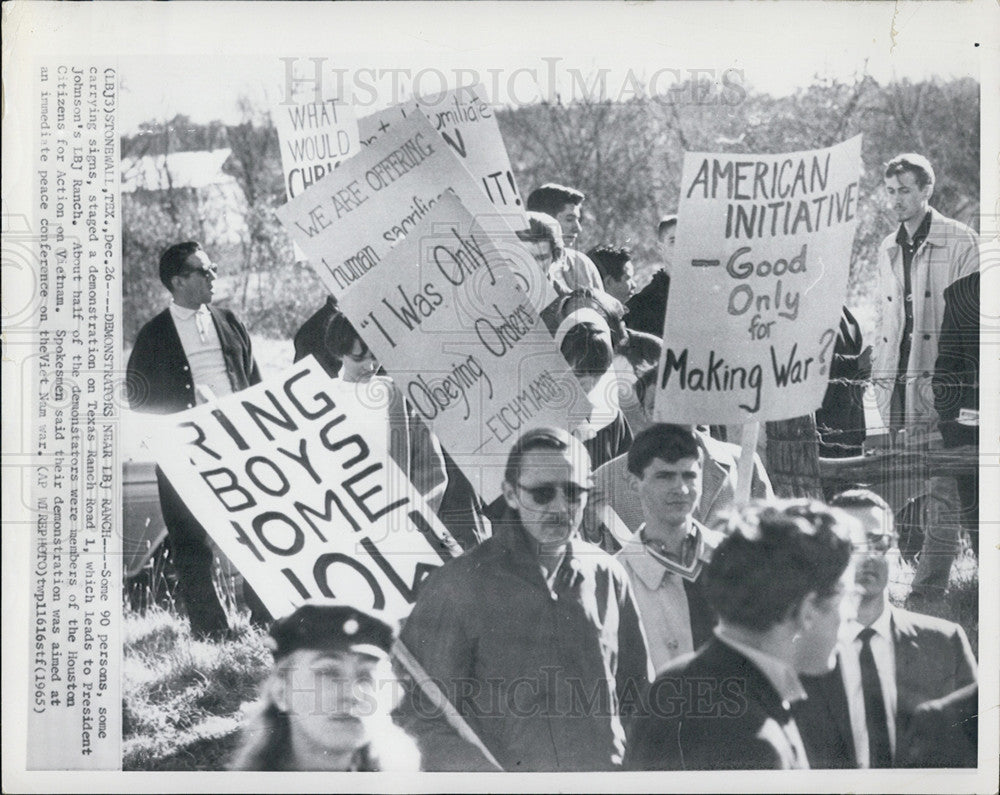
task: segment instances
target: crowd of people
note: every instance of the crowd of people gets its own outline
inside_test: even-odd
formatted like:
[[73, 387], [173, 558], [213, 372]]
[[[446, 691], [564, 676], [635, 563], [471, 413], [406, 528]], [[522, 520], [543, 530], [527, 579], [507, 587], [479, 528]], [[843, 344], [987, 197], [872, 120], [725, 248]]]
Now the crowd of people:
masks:
[[[275, 665], [236, 769], [520, 771], [975, 766], [976, 662], [961, 626], [891, 606], [886, 594], [896, 541], [892, 508], [870, 488], [851, 488], [826, 503], [776, 500], [762, 459], [753, 460], [750, 505], [738, 505], [740, 448], [708, 428], [654, 422], [653, 409], [678, 218], [666, 215], [654, 230], [662, 262], [640, 291], [630, 250], [609, 242], [581, 252], [583, 192], [548, 183], [527, 197], [529, 227], [518, 236], [559, 297], [540, 314], [584, 391], [594, 398], [594, 418], [581, 429], [532, 428], [511, 447], [499, 498], [485, 504], [331, 297], [294, 337], [296, 360], [312, 354], [331, 378], [331, 390], [348, 393], [377, 384], [386, 398], [372, 423], [384, 431], [387, 452], [465, 550], [426, 579], [402, 628], [367, 606], [313, 600], [275, 621], [250, 591], [251, 619], [269, 628]], [[878, 327], [868, 346], [853, 315], [844, 307], [828, 396], [816, 418], [825, 455], [858, 454], [865, 434], [858, 383], [873, 378], [889, 430], [924, 446], [973, 444], [978, 410], [978, 256], [974, 232], [929, 207], [935, 173], [926, 158], [907, 153], [884, 167], [885, 192], [900, 224], [879, 250]], [[160, 279], [173, 298], [169, 307], [142, 328], [129, 361], [135, 410], [172, 414], [260, 382], [246, 330], [233, 313], [211, 306], [217, 269], [197, 242], [171, 246], [160, 260]], [[181, 594], [195, 635], [214, 639], [231, 631], [210, 577], [213, 552], [204, 528], [159, 472], [161, 502]], [[914, 588], [945, 588], [962, 525], [942, 515], [929, 526]], [[936, 493], [975, 531], [978, 480], [935, 478]]]

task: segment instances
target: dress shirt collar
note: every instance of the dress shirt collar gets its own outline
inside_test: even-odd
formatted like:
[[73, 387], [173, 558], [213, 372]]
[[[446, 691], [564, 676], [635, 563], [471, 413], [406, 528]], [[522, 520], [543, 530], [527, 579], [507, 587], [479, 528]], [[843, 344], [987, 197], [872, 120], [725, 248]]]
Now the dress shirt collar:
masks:
[[798, 675], [792, 667], [782, 660], [768, 653], [749, 645], [734, 637], [725, 625], [719, 624], [714, 631], [716, 637], [750, 660], [768, 680], [784, 703], [786, 710], [792, 702], [806, 699], [806, 694]]
[[[892, 643], [892, 629], [891, 612], [887, 604], [877, 619], [870, 625], [872, 630], [879, 636], [887, 642]], [[841, 635], [842, 640], [851, 643], [858, 640], [858, 635], [866, 626], [852, 618], [845, 621], [842, 626]]]
[[202, 304], [198, 309], [193, 309], [181, 306], [172, 301], [169, 307], [172, 316], [177, 320], [186, 321], [197, 315], [201, 315], [206, 317], [210, 315], [209, 309], [207, 304]]

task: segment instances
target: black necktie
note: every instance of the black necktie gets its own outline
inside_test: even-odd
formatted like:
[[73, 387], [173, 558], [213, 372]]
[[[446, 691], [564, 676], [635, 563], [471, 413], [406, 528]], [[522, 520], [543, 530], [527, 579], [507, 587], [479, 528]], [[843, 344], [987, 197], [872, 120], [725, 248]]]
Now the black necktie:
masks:
[[891, 751], [885, 705], [879, 676], [871, 648], [870, 641], [875, 632], [871, 627], [866, 627], [857, 635], [862, 644], [859, 658], [869, 746], [869, 763], [871, 768], [888, 768], [892, 766]]

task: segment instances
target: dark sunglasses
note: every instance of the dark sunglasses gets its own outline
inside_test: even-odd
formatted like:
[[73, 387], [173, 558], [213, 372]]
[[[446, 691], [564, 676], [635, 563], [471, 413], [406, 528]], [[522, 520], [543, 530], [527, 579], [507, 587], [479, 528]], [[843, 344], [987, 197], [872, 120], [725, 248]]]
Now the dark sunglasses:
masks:
[[517, 488], [528, 493], [535, 504], [543, 506], [550, 504], [555, 498], [558, 490], [562, 490], [568, 503], [578, 503], [592, 491], [591, 487], [585, 486], [570, 482], [566, 482], [558, 484], [546, 484], [530, 487], [517, 482]]
[[210, 276], [218, 276], [218, 268], [214, 265], [210, 267], [203, 267], [186, 271], [181, 275], [186, 276], [194, 274], [199, 274], [207, 278]]

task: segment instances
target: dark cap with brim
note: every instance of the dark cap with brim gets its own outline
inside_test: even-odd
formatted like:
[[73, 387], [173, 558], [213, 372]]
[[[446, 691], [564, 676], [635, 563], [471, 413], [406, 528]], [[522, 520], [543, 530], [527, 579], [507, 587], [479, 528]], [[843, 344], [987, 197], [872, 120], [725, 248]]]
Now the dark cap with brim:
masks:
[[289, 615], [275, 621], [270, 630], [272, 652], [276, 661], [300, 649], [327, 651], [350, 651], [379, 658], [388, 658], [397, 632], [397, 623], [379, 611], [336, 600], [317, 600], [306, 601]]

